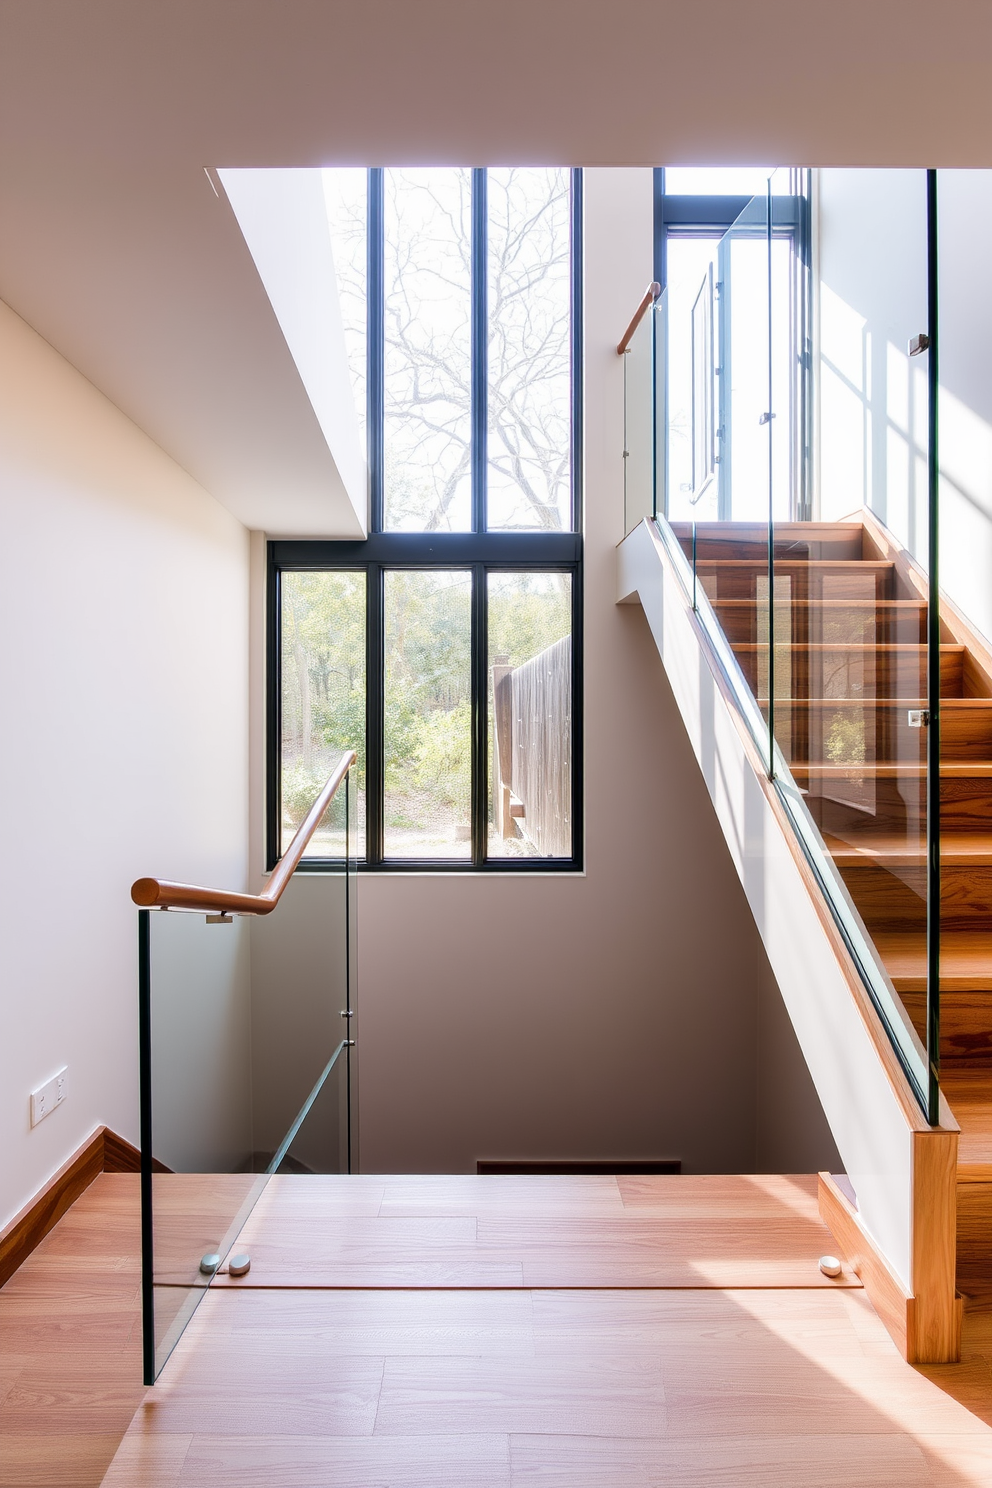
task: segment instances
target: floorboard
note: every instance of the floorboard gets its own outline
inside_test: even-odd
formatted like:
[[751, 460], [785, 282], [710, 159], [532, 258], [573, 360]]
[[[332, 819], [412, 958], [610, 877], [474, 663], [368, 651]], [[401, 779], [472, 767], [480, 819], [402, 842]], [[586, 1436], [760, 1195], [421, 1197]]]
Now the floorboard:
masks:
[[[0, 1293], [0, 1485], [134, 1488], [537, 1488], [960, 1488], [992, 1483], [992, 1312], [967, 1312], [961, 1365], [914, 1370], [902, 1361], [860, 1286], [753, 1285], [765, 1243], [770, 1267], [816, 1240], [814, 1186], [808, 1178], [487, 1180], [439, 1179], [285, 1180], [270, 1195], [288, 1226], [371, 1225], [413, 1221], [422, 1246], [458, 1249], [471, 1228], [492, 1243], [544, 1250], [547, 1226], [588, 1254], [610, 1246], [608, 1226], [622, 1226], [642, 1282], [632, 1287], [392, 1288], [354, 1289], [214, 1286], [207, 1295], [154, 1390], [138, 1385], [137, 1186], [132, 1175], [105, 1175], [79, 1202]], [[644, 1286], [652, 1223], [673, 1255], [679, 1225], [691, 1264], [725, 1264], [748, 1277], [740, 1285]], [[755, 1235], [741, 1269], [742, 1236], [751, 1226]], [[724, 1255], [715, 1242], [722, 1216]]]
[[251, 1214], [238, 1244], [252, 1253], [252, 1269], [243, 1279], [220, 1277], [217, 1285], [243, 1289], [271, 1287], [579, 1287], [586, 1288], [787, 1286], [830, 1289], [861, 1284], [851, 1271], [834, 1280], [819, 1271], [818, 1258], [833, 1248], [831, 1236], [819, 1218], [813, 1177], [745, 1176], [596, 1177], [466, 1176], [382, 1179], [378, 1212], [368, 1215], [376, 1187], [362, 1180], [363, 1212], [341, 1212], [350, 1179], [295, 1180], [283, 1178], [270, 1185]]

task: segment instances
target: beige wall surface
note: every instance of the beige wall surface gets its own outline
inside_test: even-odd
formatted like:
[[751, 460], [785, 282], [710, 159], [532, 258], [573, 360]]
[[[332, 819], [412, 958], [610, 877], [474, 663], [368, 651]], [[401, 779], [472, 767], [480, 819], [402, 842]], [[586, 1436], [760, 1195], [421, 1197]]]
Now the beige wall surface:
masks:
[[[0, 1226], [5, 1222], [101, 1122], [137, 1140], [136, 912], [128, 897], [131, 881], [145, 874], [239, 885], [246, 873], [248, 540], [245, 530], [17, 316], [0, 303], [0, 495], [4, 536], [0, 557], [0, 685], [6, 714], [0, 742], [3, 841], [0, 904]], [[28, 1094], [64, 1065], [69, 1067], [68, 1099], [32, 1131]]]
[[[992, 49], [992, 9], [982, 0], [614, 0], [416, 0], [237, 0], [174, 0], [139, 6], [131, 0], [0, 0], [0, 154], [75, 169], [77, 158], [101, 177], [104, 193], [117, 189], [103, 162], [132, 163], [139, 176], [166, 161], [229, 166], [398, 163], [642, 165], [715, 161], [846, 164], [992, 164], [988, 62]], [[125, 194], [141, 183], [122, 181]]]
[[687, 1171], [747, 1171], [757, 1166], [759, 998], [766, 999], [763, 1080], [791, 1082], [775, 1114], [764, 1101], [762, 1121], [795, 1120], [809, 1140], [790, 1149], [806, 1169], [832, 1150], [811, 1085], [783, 1012], [753, 922], [642, 611], [615, 605], [615, 546], [623, 535], [623, 370], [614, 345], [651, 275], [651, 177], [645, 170], [586, 172], [586, 412], [585, 723], [586, 872], [582, 875], [368, 875], [359, 882], [358, 975], [361, 1165], [364, 1171], [474, 1171], [477, 1159], [676, 1157]]

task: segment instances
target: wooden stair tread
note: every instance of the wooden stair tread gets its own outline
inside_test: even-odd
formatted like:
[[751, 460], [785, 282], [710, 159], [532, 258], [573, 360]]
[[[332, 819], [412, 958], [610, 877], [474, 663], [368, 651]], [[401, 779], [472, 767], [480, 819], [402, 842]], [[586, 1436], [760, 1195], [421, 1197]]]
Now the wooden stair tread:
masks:
[[[823, 839], [835, 862], [839, 867], [890, 866], [898, 868], [923, 864], [927, 855], [922, 838], [912, 840], [904, 835], [866, 832], [858, 834], [855, 841], [846, 841], [826, 833]], [[992, 866], [992, 832], [942, 834], [941, 842], [941, 861], [953, 867]]]
[[[941, 938], [941, 991], [983, 991], [992, 989], [992, 931], [966, 930], [943, 931]], [[926, 939], [924, 930], [876, 930], [871, 937], [897, 991], [917, 992], [926, 990]]]

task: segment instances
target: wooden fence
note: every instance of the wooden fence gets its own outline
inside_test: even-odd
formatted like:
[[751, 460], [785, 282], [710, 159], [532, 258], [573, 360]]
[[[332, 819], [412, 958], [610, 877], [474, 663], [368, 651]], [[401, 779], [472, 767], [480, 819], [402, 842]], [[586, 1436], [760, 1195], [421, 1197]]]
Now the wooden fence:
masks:
[[516, 669], [498, 660], [492, 667], [494, 710], [493, 783], [495, 829], [505, 839], [522, 835], [542, 857], [571, 857], [572, 851], [571, 794], [571, 637], [566, 637]]

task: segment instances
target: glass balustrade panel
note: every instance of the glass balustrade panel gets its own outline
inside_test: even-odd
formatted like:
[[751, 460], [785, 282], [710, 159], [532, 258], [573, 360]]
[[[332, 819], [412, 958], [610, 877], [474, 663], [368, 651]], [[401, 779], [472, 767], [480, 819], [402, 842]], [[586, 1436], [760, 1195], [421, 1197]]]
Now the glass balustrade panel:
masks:
[[[918, 1034], [925, 1018], [926, 838], [926, 722], [928, 702], [925, 583], [913, 563], [927, 532], [925, 372], [908, 356], [912, 322], [926, 323], [925, 173], [891, 172], [906, 222], [895, 269], [891, 234], [868, 232], [849, 209], [852, 191], [864, 207], [871, 199], [871, 172], [845, 172], [821, 200], [820, 363], [813, 365], [809, 173], [780, 170], [721, 237], [695, 231], [669, 235], [662, 389], [654, 417], [664, 436], [655, 493], [663, 531], [679, 544], [692, 603], [719, 656], [759, 751], [921, 1104], [929, 1081]], [[811, 454], [812, 378], [820, 376], [821, 489], [814, 493]], [[905, 531], [895, 544], [883, 525], [885, 500]], [[869, 327], [869, 306], [888, 292], [884, 317]], [[944, 687], [957, 686], [953, 658], [944, 654]]]
[[350, 947], [355, 928], [354, 853], [348, 844], [352, 810], [347, 781], [341, 787], [341, 856], [323, 863], [319, 872], [293, 875], [273, 913], [264, 916], [212, 915], [174, 911], [140, 911], [143, 1140], [143, 1303], [146, 1325], [145, 1378], [150, 1384], [161, 1371], [204, 1292], [234, 1249], [251, 1251], [251, 1217], [271, 1175], [349, 1172], [353, 1153], [354, 1039]]
[[629, 533], [641, 521], [655, 514], [655, 451], [654, 418], [656, 401], [655, 380], [655, 342], [656, 316], [649, 310], [641, 319], [624, 354], [624, 476], [625, 532]]
[[773, 681], [775, 741], [792, 783], [818, 831], [848, 903], [869, 937], [903, 1056], [917, 1085], [921, 1085], [919, 1043], [926, 1038], [928, 785], [927, 752], [931, 662], [941, 675], [940, 690], [961, 697], [962, 672], [952, 652], [929, 656], [927, 636], [927, 372], [925, 351], [912, 356], [911, 342], [927, 325], [926, 171], [820, 172], [819, 330], [820, 484], [814, 510], [801, 417], [813, 295], [802, 173], [792, 172], [795, 189], [774, 201], [771, 363], [775, 629]]

